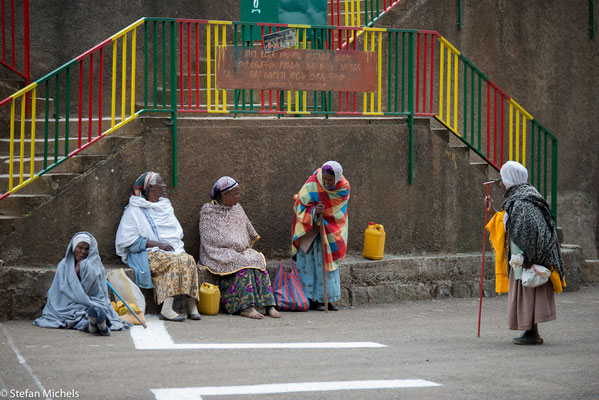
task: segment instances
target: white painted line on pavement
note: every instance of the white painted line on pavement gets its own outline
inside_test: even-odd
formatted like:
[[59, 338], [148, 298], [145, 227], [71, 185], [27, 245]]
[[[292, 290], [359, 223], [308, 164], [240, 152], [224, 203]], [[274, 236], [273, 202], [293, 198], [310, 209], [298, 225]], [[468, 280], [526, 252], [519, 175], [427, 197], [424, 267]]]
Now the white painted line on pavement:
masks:
[[147, 330], [138, 325], [131, 328], [130, 333], [136, 349], [141, 350], [167, 350], [190, 349], [275, 349], [300, 349], [341, 348], [379, 348], [388, 346], [379, 343], [369, 342], [310, 342], [288, 343], [185, 343], [179, 344], [175, 343], [165, 327], [164, 322], [156, 317], [147, 316]]
[[200, 387], [153, 389], [151, 390], [154, 395], [156, 400], [201, 400], [203, 396], [244, 395], [267, 394], [324, 391], [351, 390], [382, 389], [415, 388], [443, 386], [440, 384], [420, 379], [403, 379], [401, 380], [373, 380], [351, 381], [313, 382], [251, 385], [229, 386], [216, 386]]
[[[46, 390], [39, 379], [33, 371], [32, 369], [27, 363], [24, 357], [22, 356], [11, 337], [1, 322], [0, 326], [4, 332], [7, 338], [9, 344], [16, 356], [20, 364], [27, 370], [31, 377], [42, 393], [46, 393]], [[46, 399], [53, 400], [49, 397], [46, 397]]]

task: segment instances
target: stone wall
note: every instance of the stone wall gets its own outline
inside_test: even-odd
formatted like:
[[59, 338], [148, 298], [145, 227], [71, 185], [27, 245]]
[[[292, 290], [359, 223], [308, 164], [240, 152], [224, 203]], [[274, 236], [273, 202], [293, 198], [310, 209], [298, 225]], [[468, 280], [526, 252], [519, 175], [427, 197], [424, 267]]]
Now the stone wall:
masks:
[[[589, 6], [587, 1], [539, 0], [531, 1], [507, 0], [481, 0], [463, 3], [462, 30], [457, 30], [458, 14], [458, 1], [405, 0], [400, 7], [382, 20], [381, 25], [413, 29], [436, 30], [448, 40], [505, 92], [511, 96], [557, 137], [559, 142], [558, 163], [558, 224], [564, 226], [565, 243], [582, 244], [587, 258], [596, 258], [599, 247], [599, 159], [599, 102], [596, 95], [599, 90], [599, 36], [589, 39]], [[595, 6], [595, 25], [599, 19], [599, 12]]]
[[[484, 191], [481, 185], [488, 177], [481, 170], [470, 165], [467, 150], [451, 147], [439, 136], [431, 132], [428, 119], [416, 120], [414, 146], [414, 184], [408, 184], [408, 128], [403, 119], [345, 119], [331, 120], [303, 118], [291, 119], [181, 119], [178, 131], [178, 187], [169, 189], [175, 212], [184, 230], [186, 250], [196, 258], [199, 252], [198, 218], [201, 205], [208, 201], [211, 187], [220, 176], [229, 175], [239, 180], [243, 191], [241, 203], [262, 239], [256, 245], [270, 257], [289, 257], [293, 197], [314, 170], [330, 159], [339, 160], [352, 187], [348, 210], [350, 252], [362, 252], [363, 232], [370, 221], [383, 224], [387, 233], [386, 252], [400, 254], [441, 252], [450, 253], [480, 250], [484, 212], [480, 203]], [[74, 233], [85, 229], [96, 236], [102, 258], [106, 263], [119, 263], [114, 251], [115, 232], [134, 180], [143, 172], [149, 170], [160, 172], [168, 184], [171, 180], [171, 134], [161, 118], [140, 118], [137, 127], [141, 132], [137, 138], [84, 174], [74, 179], [47, 203], [15, 222], [0, 234], [0, 258], [12, 265], [55, 265], [62, 258], [67, 244]]]

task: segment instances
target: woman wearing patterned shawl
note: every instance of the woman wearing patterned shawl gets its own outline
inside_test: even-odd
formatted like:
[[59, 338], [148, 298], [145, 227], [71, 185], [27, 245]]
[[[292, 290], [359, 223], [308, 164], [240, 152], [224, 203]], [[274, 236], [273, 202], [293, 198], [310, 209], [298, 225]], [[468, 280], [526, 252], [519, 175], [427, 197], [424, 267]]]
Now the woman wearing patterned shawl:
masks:
[[319, 225], [324, 222], [326, 234], [325, 240], [326, 248], [327, 294], [329, 305], [329, 310], [335, 311], [339, 308], [329, 303], [337, 301], [341, 298], [340, 276], [338, 268], [346, 253], [347, 244], [347, 204], [350, 193], [350, 184], [343, 176], [343, 170], [340, 164], [335, 161], [328, 161], [309, 178], [296, 196], [294, 207], [294, 217], [292, 231], [292, 256], [296, 261], [303, 292], [310, 301], [311, 308], [320, 311], [324, 310], [324, 294], [322, 266], [323, 260]]
[[200, 262], [212, 273], [220, 276], [221, 301], [227, 312], [231, 314], [239, 312], [241, 316], [256, 319], [261, 319], [265, 316], [258, 311], [256, 307], [265, 307], [265, 312], [269, 317], [278, 318], [281, 316], [275, 308], [275, 302], [264, 256], [252, 248], [253, 244], [260, 238], [239, 203], [241, 191], [238, 182], [230, 177], [226, 176], [219, 179], [214, 185], [210, 194], [211, 202], [204, 204], [201, 210], [199, 222], [200, 246]]
[[125, 209], [117, 231], [115, 243], [117, 253], [125, 264], [134, 269], [137, 284], [143, 288], [154, 288], [154, 294], [157, 305], [163, 303], [159, 317], [166, 320], [177, 321], [184, 321], [186, 317], [175, 312], [172, 307], [175, 295], [187, 295], [187, 317], [193, 320], [199, 320], [200, 316], [197, 307], [199, 296], [198, 275], [194, 258], [185, 252], [183, 239], [183, 231], [175, 215], [171, 203], [167, 197], [166, 187], [160, 175], [154, 172], [146, 172], [136, 180], [128, 205]]
[[43, 310], [42, 316], [34, 321], [33, 324], [45, 328], [66, 328], [95, 333], [105, 336], [109, 336], [111, 330], [119, 330], [130, 327], [130, 324], [121, 320], [111, 305], [107, 288], [105, 271], [99, 255], [97, 243], [94, 237], [87, 232], [79, 232], [73, 237], [68, 246], [65, 256], [59, 264], [52, 284], [47, 295], [47, 302]]
[[[515, 260], [518, 254], [523, 257], [523, 268], [529, 268], [534, 264], [544, 266], [552, 271], [550, 279], [546, 284], [533, 288], [523, 286], [521, 279], [522, 269], [510, 267], [508, 298], [508, 325], [510, 330], [525, 330], [522, 335], [513, 339], [514, 344], [525, 345], [543, 344], [543, 339], [539, 336], [538, 323], [551, 321], [556, 319], [554, 292], [560, 293], [565, 285], [563, 261], [557, 237], [556, 227], [549, 207], [546, 201], [534, 187], [527, 183], [528, 173], [525, 167], [515, 161], [507, 161], [500, 170], [501, 180], [500, 185], [504, 190], [505, 201], [502, 206], [502, 212], [496, 213], [487, 226], [491, 234], [491, 240], [497, 254], [507, 250], [508, 255], [504, 266], [507, 273], [507, 259]], [[494, 212], [492, 200], [485, 198], [485, 203], [489, 211]], [[506, 245], [506, 249], [500, 248]]]

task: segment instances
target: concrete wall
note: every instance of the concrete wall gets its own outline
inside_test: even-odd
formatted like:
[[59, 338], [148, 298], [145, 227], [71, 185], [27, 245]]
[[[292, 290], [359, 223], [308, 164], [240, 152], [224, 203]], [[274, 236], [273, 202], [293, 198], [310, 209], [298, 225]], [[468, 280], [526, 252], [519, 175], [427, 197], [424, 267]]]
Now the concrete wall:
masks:
[[[408, 130], [403, 119], [356, 119], [330, 120], [301, 118], [281, 120], [235, 119], [179, 119], [179, 185], [169, 191], [178, 218], [183, 226], [187, 251], [196, 257], [199, 251], [198, 216], [202, 204], [208, 201], [211, 186], [221, 175], [231, 175], [240, 181], [243, 191], [242, 205], [262, 238], [257, 247], [271, 257], [289, 257], [293, 197], [311, 173], [329, 159], [338, 160], [344, 167], [344, 173], [352, 187], [348, 211], [349, 221], [349, 251], [361, 253], [364, 231], [369, 221], [384, 224], [387, 234], [386, 251], [390, 253], [461, 252], [480, 250], [483, 219], [480, 185], [487, 175], [469, 164], [468, 153], [462, 148], [452, 148], [439, 136], [431, 132], [428, 119], [417, 120], [415, 131], [415, 184], [408, 184]], [[76, 231], [85, 230], [92, 232], [98, 240], [101, 256], [106, 263], [118, 263], [114, 250], [114, 235], [133, 183], [140, 173], [147, 170], [159, 171], [168, 183], [171, 177], [170, 156], [171, 143], [170, 130], [163, 125], [163, 119], [140, 119], [141, 136], [82, 176], [74, 179], [45, 205], [32, 211], [27, 217], [16, 220], [7, 232], [2, 232], [0, 258], [12, 265], [44, 265], [57, 263], [63, 256], [66, 244]]]
[[[481, 0], [464, 2], [462, 29], [457, 29], [458, 16], [457, 1], [405, 0], [401, 7], [383, 20], [382, 25], [405, 28], [436, 30], [447, 39], [501, 88], [511, 96], [557, 137], [559, 142], [558, 171], [558, 224], [564, 227], [565, 242], [582, 244], [586, 258], [596, 258], [599, 245], [599, 184], [599, 139], [599, 101], [597, 95], [599, 88], [599, 36], [589, 38], [589, 1], [538, 0], [534, 1], [504, 0]], [[595, 6], [595, 21], [599, 20], [599, 11]]]
[[[512, 96], [559, 138], [559, 225], [564, 226], [565, 242], [582, 244], [587, 258], [597, 258], [599, 215], [597, 208], [599, 201], [599, 162], [596, 156], [599, 150], [599, 141], [595, 140], [599, 124], [599, 102], [596, 94], [599, 87], [599, 38], [588, 39], [588, 2], [581, 0], [570, 2], [555, 0], [522, 2], [515, 0], [483, 0], [464, 3], [463, 30], [457, 31], [457, 1], [405, 0], [400, 8], [381, 22], [388, 26], [438, 30], [506, 92]], [[33, 77], [37, 78], [105, 39], [142, 16], [161, 16], [235, 20], [239, 18], [239, 9], [237, 0], [201, 1], [138, 1], [101, 3], [89, 1], [70, 2], [51, 0], [35, 3], [31, 9]], [[393, 248], [399, 251], [425, 250], [435, 251], [446, 247], [429, 245], [438, 242], [425, 235], [397, 231], [400, 237], [413, 239]], [[432, 212], [457, 212], [463, 203], [448, 196], [454, 193], [429, 191], [420, 193], [421, 197], [431, 199], [437, 197], [454, 204], [425, 203]], [[304, 159], [306, 167], [300, 172], [293, 166], [294, 182], [287, 190], [291, 195], [310, 171], [328, 156]], [[212, 168], [206, 175], [203, 191], [225, 168]], [[414, 206], [407, 202], [400, 205], [412, 212], [423, 213], [422, 209], [409, 209]], [[144, 163], [136, 163], [128, 179], [134, 177]], [[347, 139], [338, 128], [335, 144]], [[402, 222], [401, 226], [421, 230], [416, 224]], [[281, 253], [284, 246], [275, 244], [274, 253]], [[409, 199], [416, 199], [413, 189], [408, 189]], [[364, 178], [356, 173], [351, 180], [357, 182]], [[406, 144], [394, 141], [380, 147]], [[251, 154], [239, 158], [244, 161], [251, 161]], [[186, 232], [191, 232], [191, 222], [186, 222]], [[424, 240], [424, 245], [414, 244], [417, 238]], [[258, 216], [248, 204], [248, 213]], [[168, 171], [166, 160], [163, 168], [155, 168]], [[186, 135], [182, 133], [182, 143], [186, 143]], [[201, 146], [219, 146], [211, 142]], [[339, 148], [338, 157], [343, 157], [343, 151]], [[232, 161], [228, 169], [236, 170]], [[268, 162], [266, 168], [277, 168]], [[397, 167], [388, 173], [396, 174]], [[459, 213], [452, 218], [459, 220]], [[265, 139], [267, 147], [272, 144]], [[374, 204], [381, 200], [375, 197]]]

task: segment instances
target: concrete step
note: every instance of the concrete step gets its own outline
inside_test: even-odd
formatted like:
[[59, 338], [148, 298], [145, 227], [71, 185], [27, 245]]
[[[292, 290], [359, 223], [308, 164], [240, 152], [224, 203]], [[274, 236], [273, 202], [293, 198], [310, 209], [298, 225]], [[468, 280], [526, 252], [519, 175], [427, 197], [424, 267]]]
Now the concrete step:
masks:
[[599, 260], [584, 260], [583, 264], [581, 268], [581, 278], [583, 282], [599, 283]]
[[[55, 172], [63, 172], [82, 173], [101, 160], [105, 159], [106, 155], [74, 155], [68, 162], [64, 162], [52, 170]], [[47, 166], [51, 165], [54, 161], [53, 157], [49, 157], [44, 166], [44, 157], [34, 157], [34, 171], [41, 171]], [[8, 174], [10, 165], [9, 158], [8, 156], [0, 156], [0, 174]], [[13, 161], [13, 172], [18, 172], [20, 167], [20, 159], [15, 157]], [[29, 171], [31, 158], [27, 156], [24, 160], [24, 167], [25, 171]]]
[[[58, 125], [58, 137], [65, 137], [66, 120], [63, 114], [57, 122], [52, 114], [48, 121], [47, 135], [49, 139], [55, 137], [56, 133], [56, 128]], [[43, 141], [46, 133], [45, 119], [43, 114], [36, 114], [35, 123], [35, 131], [36, 139]], [[77, 114], [69, 115], [68, 133], [70, 138], [77, 138], [79, 135], [79, 119]], [[0, 138], [7, 140], [10, 136], [10, 121], [7, 119], [0, 121]], [[83, 141], [87, 141], [90, 130], [89, 118], [82, 116], [81, 123], [81, 136]], [[91, 133], [92, 139], [98, 136], [100, 127], [97, 115], [92, 116], [91, 127]], [[102, 119], [101, 130], [103, 132], [109, 129], [112, 125], [112, 119], [110, 115], [103, 115]], [[18, 140], [21, 135], [21, 118], [16, 118], [14, 124], [14, 138]], [[24, 133], [26, 138], [31, 137], [31, 118], [24, 119]], [[121, 133], [133, 134], [135, 131], [130, 122], [119, 129]], [[115, 125], [122, 121], [120, 117], [120, 110], [118, 110], [115, 119]], [[126, 109], [126, 118], [129, 116], [130, 108]], [[142, 106], [136, 107], [136, 110], [140, 110]]]
[[[38, 178], [18, 191], [19, 194], [39, 194], [52, 195], [67, 185], [70, 180], [80, 175], [76, 173], [48, 173]], [[0, 192], [4, 193], [8, 191], [9, 181], [8, 174], [0, 174]], [[19, 177], [13, 175], [13, 186], [16, 186], [19, 182]], [[25, 174], [24, 179], [30, 178], [28, 174]]]
[[43, 195], [39, 194], [25, 194], [15, 193], [0, 201], [0, 215], [9, 216], [21, 216], [25, 215], [49, 200], [52, 196], [47, 194]]
[[482, 172], [485, 176], [488, 176], [489, 170], [489, 165], [487, 162], [483, 161], [471, 161], [470, 164], [472, 167], [477, 169]]
[[[338, 304], [356, 306], [371, 304], [396, 303], [402, 301], [452, 297], [478, 297], [480, 290], [480, 276], [482, 255], [478, 253], [461, 254], [393, 255], [388, 254], [381, 260], [375, 261], [366, 259], [356, 254], [349, 254], [340, 266], [342, 298]], [[8, 296], [19, 301], [19, 307], [5, 307], [0, 310], [0, 319], [33, 319], [40, 315], [46, 300], [46, 293], [52, 282], [55, 272], [55, 266], [36, 267], [22, 266], [0, 266], [0, 285]], [[563, 248], [564, 259], [570, 272], [567, 291], [578, 290], [581, 280], [579, 271], [582, 260], [580, 251], [572, 248]], [[483, 290], [485, 297], [496, 297], [494, 278], [494, 256], [487, 252]], [[158, 307], [154, 304], [152, 290], [142, 290], [146, 299], [146, 313], [158, 313]], [[199, 282], [217, 283], [217, 277], [213, 276], [204, 268], [199, 269]], [[267, 261], [270, 278], [273, 279], [279, 260], [272, 259]], [[122, 265], [105, 265], [105, 269], [124, 268], [127, 275], [134, 281], [133, 270]], [[283, 260], [284, 267], [289, 268], [289, 260]]]
[[[101, 139], [83, 151], [84, 154], [108, 154], [123, 144], [134, 139], [134, 136], [125, 136], [125, 132], [119, 132], [118, 136], [111, 134]], [[49, 161], [53, 158], [56, 142], [58, 145], [58, 158], [63, 157], [65, 153], [65, 138], [59, 138], [57, 142], [53, 138], [49, 138], [46, 146], [43, 138], [36, 138], [35, 143], [35, 157], [43, 157], [45, 148], [47, 147]], [[0, 155], [8, 156], [10, 149], [10, 139], [0, 139]], [[69, 137], [68, 145], [69, 153], [78, 147], [78, 137]], [[24, 141], [24, 152], [25, 156], [31, 155], [31, 140], [27, 137]], [[20, 158], [20, 141], [13, 142], [14, 152], [14, 158]], [[82, 144], [86, 144], [86, 140], [82, 140]]]

